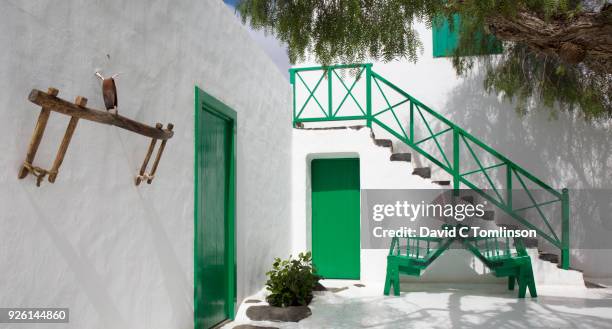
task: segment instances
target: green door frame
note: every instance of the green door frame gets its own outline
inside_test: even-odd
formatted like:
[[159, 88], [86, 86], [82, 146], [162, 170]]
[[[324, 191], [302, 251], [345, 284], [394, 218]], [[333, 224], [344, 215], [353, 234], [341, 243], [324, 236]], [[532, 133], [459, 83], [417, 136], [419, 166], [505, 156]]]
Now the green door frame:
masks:
[[231, 122], [231, 130], [229, 173], [227, 195], [227, 208], [225, 228], [226, 236], [226, 244], [225, 249], [227, 264], [226, 274], [228, 272], [227, 302], [225, 311], [227, 318], [232, 320], [235, 318], [236, 296], [236, 244], [235, 229], [236, 183], [235, 179], [236, 175], [236, 153], [237, 115], [235, 111], [214, 97], [195, 86], [195, 123], [194, 144], [195, 148], [194, 165], [194, 238], [194, 324], [196, 321], [196, 284], [200, 277], [198, 270], [197, 261], [198, 257], [197, 250], [197, 231], [198, 220], [202, 210], [199, 206], [200, 188], [199, 159], [203, 156], [198, 144], [202, 135], [200, 111], [208, 111], [224, 118]]

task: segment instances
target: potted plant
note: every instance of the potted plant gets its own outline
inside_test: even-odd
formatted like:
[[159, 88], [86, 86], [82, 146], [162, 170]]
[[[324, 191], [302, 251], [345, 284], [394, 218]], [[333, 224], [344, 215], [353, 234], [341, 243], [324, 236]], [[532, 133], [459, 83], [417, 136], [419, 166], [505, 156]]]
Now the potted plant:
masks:
[[313, 298], [313, 290], [321, 278], [315, 274], [315, 270], [312, 264], [312, 255], [310, 251], [305, 253], [300, 253], [296, 260], [291, 256], [284, 261], [279, 258], [275, 258], [272, 269], [266, 273], [268, 277], [266, 287], [270, 294], [266, 297], [266, 301], [272, 306], [280, 307], [297, 306], [305, 306], [309, 304]]

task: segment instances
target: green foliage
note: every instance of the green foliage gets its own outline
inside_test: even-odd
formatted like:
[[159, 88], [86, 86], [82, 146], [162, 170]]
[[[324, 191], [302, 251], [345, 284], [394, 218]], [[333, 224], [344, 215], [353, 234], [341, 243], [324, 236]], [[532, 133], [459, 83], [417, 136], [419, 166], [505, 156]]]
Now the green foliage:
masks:
[[266, 273], [269, 278], [266, 283], [267, 290], [271, 293], [265, 298], [270, 305], [280, 307], [308, 305], [313, 297], [312, 291], [320, 279], [315, 273], [314, 267], [312, 265], [312, 259], [311, 252], [299, 254], [297, 259], [293, 259], [291, 256], [286, 261], [279, 258], [275, 258], [272, 270]]
[[568, 15], [578, 8], [576, 1], [566, 0], [520, 0], [514, 1], [498, 0], [327, 0], [242, 0], [237, 7], [244, 23], [249, 23], [254, 29], [263, 29], [273, 35], [288, 46], [289, 59], [293, 63], [305, 60], [308, 53], [313, 54], [316, 61], [323, 65], [338, 63], [362, 62], [365, 58], [388, 61], [401, 58], [415, 62], [418, 58], [417, 53], [422, 50], [422, 44], [412, 24], [417, 20], [423, 20], [431, 26], [432, 22], [441, 17], [451, 18], [455, 14], [459, 14], [463, 17], [461, 29], [467, 35], [476, 30], [481, 29], [486, 18], [499, 15], [510, 17], [514, 16], [520, 8], [526, 8], [544, 17]]
[[[491, 93], [497, 93], [507, 100], [514, 101], [520, 114], [525, 114], [533, 107], [532, 97], [536, 96], [547, 108], [552, 109], [571, 112], [578, 110], [586, 120], [609, 119], [612, 113], [612, 77], [604, 75], [596, 75], [579, 65], [575, 66], [566, 65], [552, 56], [543, 56], [535, 53], [526, 47], [518, 45], [514, 45], [508, 49], [497, 63], [488, 63], [484, 83], [486, 90]], [[555, 112], [551, 112], [552, 116], [555, 117]]]
[[396, 58], [404, 58], [416, 62], [417, 53], [423, 49], [417, 33], [413, 27], [414, 20], [421, 18], [428, 20], [436, 14], [436, 9], [445, 1], [439, 0], [392, 1], [360, 0], [328, 1], [310, 0], [282, 1], [256, 0], [244, 0], [237, 6], [244, 23], [249, 22], [254, 29], [263, 29], [271, 33], [278, 39], [287, 44], [289, 58], [292, 63], [305, 60], [308, 53], [315, 54], [315, 60], [322, 64], [360, 62], [367, 58], [374, 58], [389, 61]]
[[489, 71], [485, 86], [489, 91], [504, 95], [506, 99], [516, 100], [521, 113], [528, 111], [533, 100], [538, 100], [550, 108], [568, 110], [582, 110], [584, 118], [590, 119], [610, 116], [612, 109], [609, 98], [611, 82], [609, 74], [596, 74], [582, 65], [563, 65], [556, 59], [526, 51], [525, 45], [509, 43], [504, 45], [505, 52], [501, 59], [494, 62], [484, 56], [471, 56], [475, 54], [486, 54], [492, 45], [491, 39], [486, 33], [487, 20], [500, 18], [513, 19], [519, 11], [528, 11], [545, 20], [553, 18], [571, 18], [582, 10], [581, 1], [576, 0], [341, 0], [242, 0], [237, 8], [244, 22], [256, 29], [263, 29], [287, 45], [289, 60], [294, 63], [311, 59], [323, 65], [361, 62], [373, 60], [386, 61], [401, 59], [416, 62], [423, 49], [420, 37], [413, 26], [416, 20], [424, 21], [430, 26], [441, 19], [447, 19], [452, 24], [455, 14], [461, 17], [460, 23], [451, 29], [459, 29], [460, 39], [452, 60], [458, 74], [466, 74], [478, 63], [486, 62]]

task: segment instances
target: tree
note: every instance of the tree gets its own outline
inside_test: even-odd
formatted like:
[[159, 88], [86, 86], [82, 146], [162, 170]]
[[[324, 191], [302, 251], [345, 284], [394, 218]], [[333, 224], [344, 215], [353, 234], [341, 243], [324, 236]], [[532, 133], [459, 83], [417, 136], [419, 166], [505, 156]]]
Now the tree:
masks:
[[[460, 40], [452, 61], [459, 74], [465, 74], [477, 63], [488, 69], [485, 85], [490, 92], [503, 93], [506, 97], [518, 99], [521, 110], [528, 110], [528, 98], [540, 97], [546, 105], [566, 110], [580, 109], [586, 118], [611, 117], [612, 111], [609, 96], [612, 90], [612, 5], [603, 1], [541, 0], [351, 0], [242, 0], [238, 8], [244, 23], [271, 33], [287, 45], [289, 58], [292, 63], [302, 61], [311, 53], [320, 64], [359, 62], [369, 59], [389, 61], [400, 57], [415, 62], [422, 51], [422, 45], [413, 24], [419, 19], [431, 26], [443, 18], [452, 23], [452, 16], [461, 15], [460, 25], [451, 27], [459, 30]], [[486, 57], [464, 57], [473, 53], [474, 44], [486, 45], [486, 38], [482, 38], [483, 33], [489, 33], [504, 42], [505, 53], [496, 62]], [[518, 83], [528, 83], [524, 87]]]

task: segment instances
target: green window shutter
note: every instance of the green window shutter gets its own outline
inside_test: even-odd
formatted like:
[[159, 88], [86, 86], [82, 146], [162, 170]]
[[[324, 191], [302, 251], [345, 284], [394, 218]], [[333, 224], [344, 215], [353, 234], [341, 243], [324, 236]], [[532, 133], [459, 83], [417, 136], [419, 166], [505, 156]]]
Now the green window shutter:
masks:
[[[433, 58], [445, 57], [452, 57], [454, 53], [459, 45], [460, 35], [461, 17], [456, 13], [453, 17], [453, 28], [451, 31], [451, 25], [447, 19], [442, 17], [435, 21], [432, 28]], [[493, 54], [498, 54], [502, 53], [503, 49], [501, 42], [492, 35], [486, 34], [483, 29], [475, 36], [472, 48], [464, 49], [462, 56], [488, 55]]]

